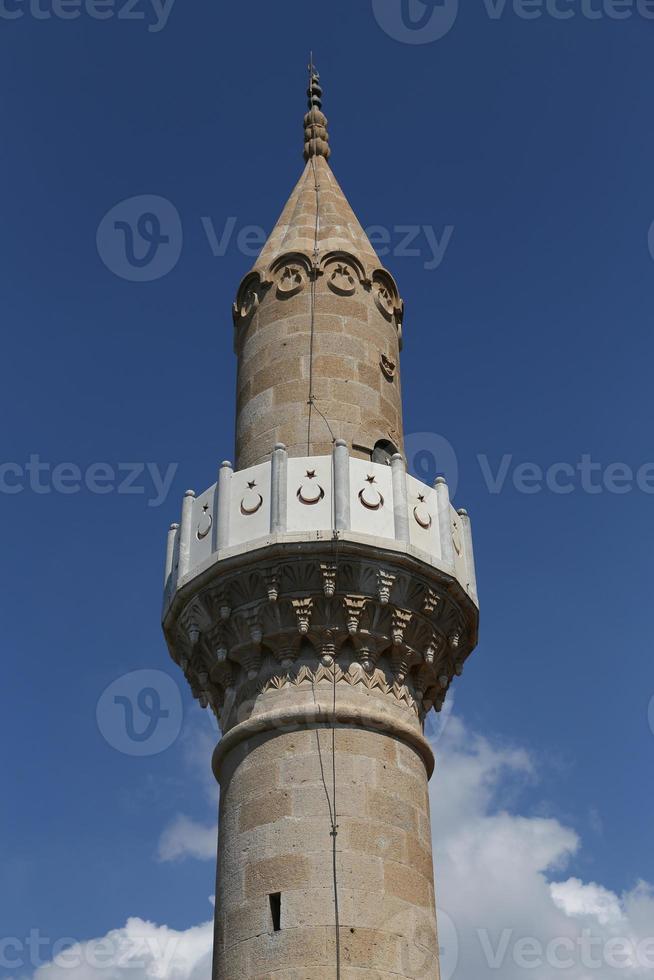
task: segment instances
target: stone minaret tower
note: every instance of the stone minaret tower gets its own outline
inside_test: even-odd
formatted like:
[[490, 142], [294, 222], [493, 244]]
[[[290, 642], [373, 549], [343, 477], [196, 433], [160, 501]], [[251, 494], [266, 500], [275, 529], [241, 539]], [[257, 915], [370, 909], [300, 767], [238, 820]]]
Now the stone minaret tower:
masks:
[[403, 445], [399, 358], [402, 342], [403, 303], [392, 275], [382, 266], [328, 165], [330, 150], [317, 73], [312, 71], [305, 127], [305, 169], [256, 264], [240, 285], [233, 311], [238, 374], [236, 465], [222, 463], [216, 485], [198, 496], [186, 493], [180, 523], [169, 530], [163, 624], [169, 648], [201, 705], [214, 711], [222, 733], [212, 763], [220, 789], [214, 980], [326, 980], [352, 978], [439, 978], [428, 790], [435, 759], [422, 730], [429, 710], [440, 710], [450, 683], [476, 644], [478, 614], [470, 522], [465, 512], [453, 509], [444, 479], [427, 487], [406, 472]]

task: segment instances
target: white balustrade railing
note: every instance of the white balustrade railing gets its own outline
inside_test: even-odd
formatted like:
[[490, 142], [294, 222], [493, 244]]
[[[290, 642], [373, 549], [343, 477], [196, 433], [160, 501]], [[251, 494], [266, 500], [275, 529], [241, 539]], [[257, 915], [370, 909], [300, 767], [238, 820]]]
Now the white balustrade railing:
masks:
[[476, 585], [470, 520], [466, 512], [455, 510], [450, 501], [447, 483], [440, 477], [432, 488], [408, 474], [401, 454], [393, 457], [390, 466], [350, 457], [347, 444], [338, 439], [331, 456], [289, 457], [284, 446], [277, 444], [269, 461], [235, 473], [230, 463], [222, 463], [216, 484], [198, 496], [189, 490], [183, 500], [181, 525], [172, 525], [168, 535], [165, 578], [166, 600], [170, 601], [177, 589], [217, 560], [290, 537], [295, 541], [322, 533], [351, 537], [381, 548], [388, 541], [455, 576], [476, 602]]

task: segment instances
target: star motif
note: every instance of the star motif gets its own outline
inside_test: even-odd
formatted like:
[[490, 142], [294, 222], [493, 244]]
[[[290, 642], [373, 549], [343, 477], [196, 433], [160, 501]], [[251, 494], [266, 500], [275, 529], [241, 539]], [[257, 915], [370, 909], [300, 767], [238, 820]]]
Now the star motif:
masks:
[[425, 498], [424, 494], [418, 494], [418, 498], [417, 498], [420, 503], [425, 503]]
[[204, 513], [207, 513], [209, 509], [209, 505], [204, 503], [203, 508]]
[[306, 475], [308, 479], [314, 479], [316, 476], [316, 471], [314, 470], [309, 470], [311, 471], [307, 471]]
[[252, 482], [248, 482], [248, 489], [253, 490], [251, 489], [255, 489], [256, 485], [256, 481], [250, 481]]
[[376, 479], [374, 475], [369, 475], [365, 478], [367, 482], [372, 485], [376, 482]]

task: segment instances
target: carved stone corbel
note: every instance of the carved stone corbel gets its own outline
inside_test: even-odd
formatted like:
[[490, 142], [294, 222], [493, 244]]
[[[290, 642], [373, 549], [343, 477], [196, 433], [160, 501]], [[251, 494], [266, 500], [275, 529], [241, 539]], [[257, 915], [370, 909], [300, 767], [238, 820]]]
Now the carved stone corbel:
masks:
[[336, 583], [337, 565], [332, 563], [321, 563], [320, 567], [323, 580], [323, 591], [326, 598], [330, 599], [335, 596], [336, 588]]
[[444, 638], [438, 633], [434, 631], [430, 641], [426, 647], [424, 657], [425, 663], [432, 667], [438, 662], [442, 654], [445, 644]]
[[326, 667], [331, 667], [334, 663], [336, 656], [336, 647], [334, 635], [331, 631], [328, 630], [323, 633], [321, 648], [321, 664]]
[[373, 638], [369, 637], [360, 642], [358, 649], [361, 664], [365, 672], [369, 674], [374, 672], [380, 656], [381, 651]]
[[281, 639], [273, 648], [273, 655], [275, 659], [282, 667], [286, 669], [291, 667], [297, 658], [299, 651], [297, 644], [290, 639]]
[[441, 600], [439, 596], [430, 588], [426, 588], [423, 603], [423, 612], [428, 616], [433, 616], [440, 610]]
[[362, 614], [367, 600], [365, 597], [355, 596], [346, 596], [343, 600], [345, 611], [347, 628], [350, 635], [354, 635], [358, 633]]
[[392, 589], [396, 579], [395, 575], [379, 568], [377, 575], [378, 580], [377, 591], [379, 601], [383, 605], [387, 605], [390, 601]]
[[404, 685], [410, 668], [410, 655], [408, 650], [402, 646], [394, 646], [392, 654], [392, 665], [395, 682], [399, 685]]
[[280, 592], [279, 570], [278, 566], [267, 570], [264, 574], [264, 578], [269, 602], [277, 602]]
[[306, 636], [309, 632], [313, 607], [313, 598], [308, 598], [296, 599], [292, 600], [292, 606], [296, 616], [298, 630], [301, 635]]
[[402, 646], [404, 642], [405, 633], [411, 622], [413, 617], [413, 612], [402, 609], [394, 609], [392, 615], [391, 637], [394, 646]]

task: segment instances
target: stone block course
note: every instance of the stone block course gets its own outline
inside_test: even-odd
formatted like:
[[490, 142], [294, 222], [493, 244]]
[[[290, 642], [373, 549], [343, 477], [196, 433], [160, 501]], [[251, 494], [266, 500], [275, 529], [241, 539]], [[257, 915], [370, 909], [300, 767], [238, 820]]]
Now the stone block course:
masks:
[[386, 893], [409, 903], [423, 907], [430, 907], [433, 903], [433, 882], [421, 874], [414, 868], [410, 868], [398, 862], [386, 861], [384, 865], [384, 879], [383, 888]]
[[290, 929], [259, 937], [250, 943], [250, 968], [255, 975], [265, 970], [290, 969], [297, 967], [308, 961], [326, 967], [330, 964], [327, 957], [327, 941], [326, 930], [311, 928]]
[[304, 855], [282, 855], [277, 857], [253, 862], [249, 862], [245, 869], [245, 893], [248, 898], [256, 897], [308, 885], [310, 880], [308, 861]]
[[293, 803], [289, 793], [282, 790], [271, 791], [248, 802], [241, 803], [239, 810], [239, 834], [292, 815]]
[[397, 828], [413, 833], [417, 832], [419, 824], [418, 820], [419, 814], [416, 807], [396, 796], [375, 788], [368, 787], [366, 791], [367, 797], [367, 811], [370, 818], [384, 821]]
[[347, 842], [350, 849], [354, 851], [385, 859], [389, 858], [400, 861], [407, 861], [407, 832], [386, 823], [373, 821], [369, 819], [364, 821], [350, 821], [348, 827]]
[[[389, 387], [379, 369], [379, 358], [382, 351], [398, 363], [396, 327], [384, 319], [376, 308], [372, 294], [359, 288], [354, 296], [335, 294], [322, 279], [318, 284], [314, 316], [313, 363], [309, 365], [311, 324], [308, 285], [292, 297], [282, 298], [274, 287], [267, 292], [251, 321], [240, 329], [238, 337], [239, 366], [237, 390], [237, 467], [241, 469], [267, 458], [276, 442], [285, 442], [292, 456], [306, 453], [306, 426], [297, 424], [299, 419], [305, 420], [309, 390], [300, 382], [312, 378], [325, 382], [320, 393], [314, 389], [314, 395], [321, 399], [320, 410], [327, 418], [337, 438], [344, 434], [338, 423], [348, 423], [347, 441], [372, 446], [391, 432], [400, 443], [401, 414], [399, 382]], [[310, 454], [317, 454], [331, 442], [312, 430]], [[267, 414], [271, 405], [289, 407], [289, 418]], [[267, 393], [269, 399], [263, 404], [256, 404], [255, 399]], [[261, 438], [264, 431], [270, 434], [267, 442]]]

